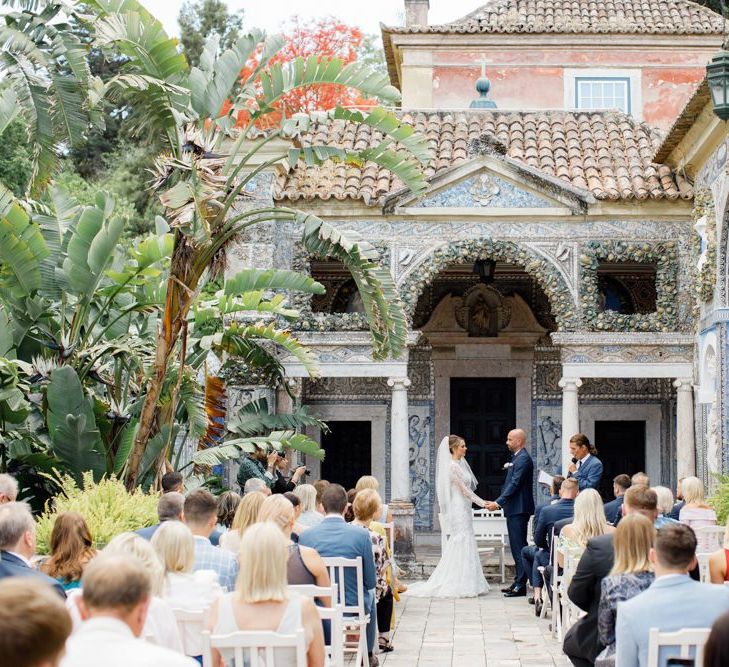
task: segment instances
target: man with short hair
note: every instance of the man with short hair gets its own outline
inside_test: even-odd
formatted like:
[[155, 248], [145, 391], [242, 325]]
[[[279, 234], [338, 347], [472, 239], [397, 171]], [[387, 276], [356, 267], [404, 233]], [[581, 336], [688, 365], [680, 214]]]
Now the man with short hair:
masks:
[[162, 523], [166, 521], [184, 521], [184, 506], [185, 498], [181, 493], [173, 491], [165, 493], [159, 498], [157, 506], [157, 511], [159, 523], [154, 525], [141, 528], [135, 532], [145, 539], [150, 540]]
[[572, 457], [572, 461], [568, 467], [568, 478], [573, 477], [578, 480], [580, 491], [589, 488], [598, 488], [603, 472], [603, 464], [597, 457], [595, 448], [590, 442], [586, 435], [582, 433], [577, 433], [570, 438], [569, 443], [569, 449]]
[[646, 473], [641, 471], [636, 473], [632, 475], [631, 480], [631, 486], [641, 485], [646, 487], [650, 487], [650, 478]]
[[176, 471], [171, 471], [163, 475], [161, 479], [161, 485], [163, 493], [165, 494], [173, 492], [184, 494], [184, 484], [183, 475]]
[[[568, 630], [563, 643], [563, 650], [573, 664], [579, 667], [593, 665], [596, 657], [603, 648], [599, 641], [597, 623], [602, 579], [608, 575], [614, 564], [613, 533], [608, 533], [589, 540], [568, 589], [568, 596], [573, 603], [587, 613]], [[643, 514], [654, 523], [657, 517], [657, 498], [655, 492], [643, 486], [630, 486], [625, 492], [622, 510], [624, 515], [635, 513]]]
[[36, 532], [34, 520], [27, 504], [19, 502], [11, 502], [0, 505], [0, 580], [13, 577], [33, 577], [42, 581], [53, 587], [62, 598], [67, 597], [60, 583], [43, 573], [32, 568], [30, 561], [36, 551]]
[[260, 492], [267, 496], [272, 494], [271, 488], [261, 479], [256, 477], [250, 477], [245, 483], [242, 489], [244, 496], [251, 493]]
[[8, 474], [4, 473], [0, 475], [0, 505], [3, 504], [16, 501], [18, 493], [18, 484], [16, 479]]
[[239, 569], [238, 563], [234, 554], [211, 544], [209, 538], [217, 523], [217, 503], [215, 497], [207, 491], [202, 489], [197, 489], [189, 494], [185, 500], [184, 507], [184, 521], [190, 529], [194, 537], [195, 558], [193, 570], [212, 570], [217, 573], [221, 587], [231, 592], [234, 588]]
[[610, 524], [617, 525], [618, 522], [622, 515], [622, 507], [624, 499], [624, 493], [631, 485], [631, 478], [626, 474], [619, 474], [613, 480], [613, 486], [614, 500], [608, 502], [604, 504], [604, 509], [607, 520]]
[[79, 601], [79, 610], [84, 621], [78, 629], [69, 639], [66, 646], [67, 653], [60, 667], [129, 667], [200, 667], [196, 661], [171, 650], [138, 639], [142, 635], [151, 598], [151, 582], [143, 564], [135, 557], [123, 556], [113, 556], [101, 554], [89, 562], [84, 571], [82, 594]]
[[[724, 586], [696, 582], [689, 577], [688, 571], [696, 567], [696, 538], [692, 529], [684, 524], [671, 523], [658, 530], [655, 545], [650, 551], [649, 560], [653, 564], [656, 578], [650, 587], [630, 600], [618, 603], [616, 630], [616, 665], [635, 665], [642, 667], [647, 665], [649, 636], [650, 628], [656, 628], [664, 633], [687, 628], [709, 628], [720, 615], [729, 610], [729, 590]], [[666, 664], [667, 647], [660, 649], [658, 664]]]
[[248, 480], [252, 478], [261, 479], [270, 490], [276, 479], [275, 473], [278, 460], [278, 454], [275, 450], [267, 454], [265, 449], [257, 448], [254, 452], [242, 458], [239, 462], [239, 468], [237, 476], [237, 483], [245, 496], [245, 485]]
[[376, 586], [376, 573], [370, 537], [368, 532], [360, 527], [346, 523], [344, 517], [347, 507], [347, 494], [343, 487], [337, 484], [329, 484], [322, 492], [322, 501], [325, 511], [325, 518], [318, 524], [301, 533], [299, 539], [300, 545], [314, 548], [323, 557], [362, 558], [364, 591], [357, 591], [357, 583], [353, 572], [347, 571], [345, 581], [345, 597], [347, 605], [356, 605], [359, 594], [363, 596], [365, 610], [370, 616], [370, 622], [367, 626], [367, 642], [371, 665], [375, 665], [379, 662], [372, 654], [374, 648], [376, 623], [375, 602], [374, 590]]
[[58, 665], [64, 652], [65, 643], [72, 630], [72, 622], [63, 602], [50, 586], [39, 580], [27, 578], [4, 579], [0, 584], [0, 658], [4, 665], [15, 667], [54, 667]]

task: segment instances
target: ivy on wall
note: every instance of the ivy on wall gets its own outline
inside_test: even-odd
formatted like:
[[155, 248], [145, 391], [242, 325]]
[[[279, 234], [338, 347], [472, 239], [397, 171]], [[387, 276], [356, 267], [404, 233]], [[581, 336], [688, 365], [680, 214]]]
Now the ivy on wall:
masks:
[[[691, 237], [691, 263], [694, 271], [693, 292], [696, 299], [696, 311], [701, 303], [712, 301], [717, 280], [717, 250], [715, 209], [712, 195], [708, 188], [702, 188], [694, 195], [694, 205], [692, 217], [693, 227]], [[698, 261], [702, 254], [702, 239], [695, 227], [697, 222], [704, 217], [706, 221], [705, 234], [706, 238], [705, 261], [699, 270]]]

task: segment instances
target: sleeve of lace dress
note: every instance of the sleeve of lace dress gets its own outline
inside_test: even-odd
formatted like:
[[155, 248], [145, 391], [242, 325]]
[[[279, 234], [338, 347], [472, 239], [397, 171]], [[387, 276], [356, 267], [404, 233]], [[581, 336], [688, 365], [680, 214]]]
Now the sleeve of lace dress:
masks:
[[464, 482], [459, 472], [458, 468], [453, 464], [451, 467], [451, 472], [450, 476], [451, 482], [459, 492], [473, 503], [481, 507], [485, 507], [485, 502], [474, 493]]

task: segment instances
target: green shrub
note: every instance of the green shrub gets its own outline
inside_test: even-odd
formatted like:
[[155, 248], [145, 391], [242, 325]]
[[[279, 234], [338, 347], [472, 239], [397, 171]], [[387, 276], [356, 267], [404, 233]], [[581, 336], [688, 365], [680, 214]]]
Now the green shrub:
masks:
[[83, 489], [77, 485], [71, 476], [60, 474], [57, 480], [61, 488], [59, 494], [47, 504], [44, 512], [37, 522], [37, 553], [48, 554], [51, 531], [57, 515], [67, 511], [76, 511], [85, 518], [96, 547], [101, 549], [115, 536], [126, 531], [133, 531], [156, 523], [158, 519], [156, 508], [159, 495], [155, 493], [144, 493], [139, 487], [132, 493], [127, 492], [122, 481], [115, 478], [105, 478], [98, 483], [94, 483], [91, 473], [84, 473]]
[[729, 475], [715, 475], [717, 482], [712, 495], [708, 500], [708, 504], [714, 509], [717, 515], [717, 523], [720, 525], [725, 525], [729, 514]]

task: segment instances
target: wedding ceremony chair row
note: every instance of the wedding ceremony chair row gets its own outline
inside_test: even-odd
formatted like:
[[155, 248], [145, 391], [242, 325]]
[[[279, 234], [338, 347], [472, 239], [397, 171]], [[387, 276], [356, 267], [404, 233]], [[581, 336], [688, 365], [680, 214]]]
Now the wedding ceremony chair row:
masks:
[[709, 563], [710, 553], [697, 553], [696, 555], [698, 563], [700, 575], [700, 581], [703, 583], [710, 583], [710, 576]]
[[506, 582], [505, 569], [505, 558], [508, 532], [503, 510], [492, 511], [484, 510], [474, 510], [474, 531], [479, 553], [492, 553], [498, 549], [501, 580], [502, 584]]
[[329, 660], [328, 664], [332, 667], [344, 667], [344, 619], [342, 603], [338, 602], [337, 586], [333, 584], [329, 587], [322, 587], [314, 585], [288, 585], [289, 590], [303, 596], [314, 598], [331, 597], [331, 607], [317, 606], [317, 610], [322, 621], [327, 620], [330, 624], [330, 645], [324, 646]]
[[[323, 561], [329, 572], [330, 581], [337, 587], [337, 600], [341, 602], [345, 638], [342, 652], [355, 654], [354, 666], [366, 665], [368, 658], [366, 634], [366, 627], [370, 619], [369, 614], [365, 613], [363, 593], [364, 589], [362, 562], [361, 556], [351, 559], [339, 557], [324, 557]], [[346, 570], [353, 570], [356, 578], [357, 602], [353, 605], [348, 605], [346, 601], [345, 574]], [[346, 638], [355, 632], [357, 636], [357, 641], [350, 641]]]
[[304, 629], [299, 629], [293, 634], [283, 634], [272, 631], [240, 631], [227, 634], [215, 635], [206, 630], [202, 632], [203, 650], [203, 667], [213, 667], [212, 649], [225, 650], [233, 650], [233, 662], [226, 662], [227, 667], [276, 667], [281, 664], [281, 659], [276, 664], [275, 655], [276, 649], [291, 649], [295, 651], [296, 659], [295, 663], [286, 660], [287, 667], [307, 667], [306, 642]]
[[674, 658], [693, 659], [695, 665], [703, 665], [704, 646], [710, 633], [710, 628], [691, 628], [670, 632], [661, 632], [656, 628], [651, 628], [649, 632], [648, 667], [658, 667], [666, 662], [659, 662], [660, 652], [661, 647], [671, 647], [672, 649], [664, 658]]
[[560, 548], [563, 556], [563, 573], [561, 579], [560, 585], [562, 589], [561, 596], [562, 611], [561, 609], [562, 625], [561, 630], [564, 635], [583, 612], [571, 601], [567, 593], [572, 579], [576, 571], [578, 564], [583, 552], [582, 548], [568, 548]]
[[172, 608], [178, 627], [183, 646], [184, 652], [188, 655], [196, 654], [190, 652], [190, 648], [186, 643], [186, 637], [193, 636], [199, 636], [205, 628], [205, 624], [207, 609], [198, 609]]

